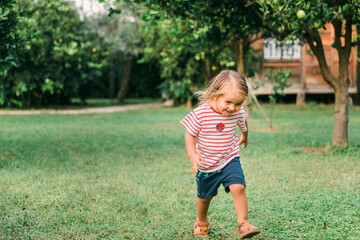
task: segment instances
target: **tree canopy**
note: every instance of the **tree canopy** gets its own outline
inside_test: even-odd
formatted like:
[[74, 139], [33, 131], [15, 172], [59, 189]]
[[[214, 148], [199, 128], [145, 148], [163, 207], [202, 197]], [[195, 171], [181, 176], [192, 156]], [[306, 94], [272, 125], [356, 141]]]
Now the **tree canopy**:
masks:
[[[150, 1], [144, 0], [138, 0], [134, 2], [140, 2], [155, 10], [162, 10], [171, 16], [179, 17], [193, 23], [192, 31], [206, 27], [203, 35], [207, 41], [217, 45], [234, 43], [236, 56], [237, 70], [244, 74], [246, 69], [240, 64], [244, 58], [243, 56], [244, 42], [249, 42], [251, 38], [260, 34], [270, 32], [279, 40], [290, 39], [300, 39], [303, 43], [307, 43], [318, 60], [323, 78], [335, 90], [335, 116], [333, 136], [333, 144], [343, 146], [347, 145], [348, 105], [348, 89], [349, 85], [348, 76], [348, 69], [351, 46], [358, 44], [352, 33], [353, 25], [359, 23], [359, 1], [330, 1], [326, 0], [310, 1], [291, 0], [225, 1], [178, 1], [174, 0], [164, 1], [154, 0]], [[327, 24], [332, 24], [335, 30], [335, 35], [333, 47], [337, 49], [339, 60], [339, 74], [335, 76], [331, 73], [327, 64], [321, 37], [321, 29], [326, 29]], [[216, 35], [208, 34], [216, 32]]]

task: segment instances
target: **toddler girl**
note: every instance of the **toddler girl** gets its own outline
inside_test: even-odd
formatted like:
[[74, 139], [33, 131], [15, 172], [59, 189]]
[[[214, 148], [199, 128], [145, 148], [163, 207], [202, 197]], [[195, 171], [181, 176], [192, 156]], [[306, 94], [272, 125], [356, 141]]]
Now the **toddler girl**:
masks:
[[[245, 78], [241, 76], [236, 72], [231, 70], [224, 70], [214, 77], [203, 91], [198, 92], [199, 98], [199, 106], [187, 115], [180, 123], [186, 128], [185, 139], [185, 143], [187, 151], [197, 183], [197, 217], [194, 226], [194, 234], [200, 236], [208, 237], [208, 227], [210, 224], [207, 217], [208, 208], [213, 197], [217, 195], [217, 190], [222, 183], [226, 192], [231, 192], [238, 221], [238, 227], [240, 238], [248, 238], [260, 233], [260, 229], [252, 225], [247, 221], [248, 209], [247, 199], [245, 189], [245, 179], [239, 159], [239, 147], [242, 143], [244, 149], [248, 143], [247, 136], [248, 138], [247, 122], [242, 104], [246, 98], [248, 93], [248, 89]], [[236, 129], [237, 125], [242, 133], [239, 141]]]

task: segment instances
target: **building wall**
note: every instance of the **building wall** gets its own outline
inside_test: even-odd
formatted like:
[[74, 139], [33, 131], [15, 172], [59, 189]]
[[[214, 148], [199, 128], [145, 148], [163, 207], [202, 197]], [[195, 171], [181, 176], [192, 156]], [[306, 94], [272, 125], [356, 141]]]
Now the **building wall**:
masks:
[[[292, 74], [288, 81], [294, 84], [292, 87], [288, 88], [285, 92], [290, 94], [299, 92], [299, 90], [303, 89], [305, 93], [332, 93], [333, 89], [327, 84], [323, 78], [316, 58], [311, 51], [308, 44], [304, 44], [301, 48], [302, 55], [301, 59], [288, 60], [284, 59], [271, 60], [263, 59], [263, 65], [258, 76], [256, 76], [258, 81], [266, 77], [268, 68], [272, 69], [281, 68], [291, 70]], [[335, 35], [333, 26], [329, 24], [326, 26], [327, 30], [322, 31], [322, 38], [325, 55], [328, 65], [332, 74], [336, 77], [338, 76], [338, 65], [339, 59], [337, 50], [331, 46]], [[353, 47], [351, 51], [349, 66], [350, 93], [356, 93], [357, 61], [357, 48]], [[255, 50], [261, 50], [264, 54], [264, 38], [253, 43], [252, 46]], [[272, 90], [270, 84], [257, 89], [257, 94], [270, 94]], [[353, 32], [355, 33], [355, 28]]]

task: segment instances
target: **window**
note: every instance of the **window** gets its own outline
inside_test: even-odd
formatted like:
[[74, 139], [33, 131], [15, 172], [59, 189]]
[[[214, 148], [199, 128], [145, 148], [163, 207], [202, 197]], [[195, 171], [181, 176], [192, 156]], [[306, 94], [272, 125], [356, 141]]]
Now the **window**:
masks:
[[274, 38], [266, 38], [264, 42], [264, 59], [267, 60], [289, 60], [287, 59], [300, 60], [301, 58], [301, 47], [300, 42], [298, 39], [294, 41], [290, 40], [285, 40], [285, 43], [283, 44], [279, 41]]

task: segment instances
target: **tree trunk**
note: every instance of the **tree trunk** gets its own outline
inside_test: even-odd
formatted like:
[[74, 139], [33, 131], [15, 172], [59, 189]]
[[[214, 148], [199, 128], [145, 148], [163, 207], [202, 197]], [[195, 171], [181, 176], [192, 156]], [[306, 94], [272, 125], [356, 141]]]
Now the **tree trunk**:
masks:
[[123, 69], [121, 85], [119, 92], [118, 92], [116, 104], [122, 104], [125, 98], [126, 94], [127, 86], [130, 79], [130, 74], [132, 62], [133, 56], [130, 56], [126, 62]]
[[191, 98], [188, 98], [186, 102], [186, 108], [191, 109], [192, 107], [192, 102]]
[[204, 80], [206, 84], [210, 81], [210, 69], [205, 59], [202, 59], [202, 66], [203, 70]]
[[247, 43], [243, 40], [234, 40], [234, 44], [236, 59], [236, 68], [238, 73], [246, 77], [245, 68], [245, 63], [244, 56], [245, 58], [244, 51], [244, 45]]
[[113, 73], [114, 69], [113, 68], [114, 60], [112, 56], [110, 56], [109, 63], [109, 77], [108, 75], [109, 79], [109, 97], [112, 101], [114, 97], [114, 82]]
[[[246, 77], [245, 68], [245, 60], [244, 47], [247, 43], [246, 41], [242, 40], [234, 40], [234, 47], [236, 59], [236, 68], [238, 73], [243, 76]], [[250, 118], [252, 116], [251, 111], [251, 106], [250, 95], [252, 94], [248, 94], [248, 96], [243, 104], [246, 109], [246, 118]]]
[[343, 147], [347, 145], [348, 139], [348, 121], [349, 123], [348, 116], [348, 99], [349, 95], [348, 90], [348, 86], [343, 86], [340, 88], [335, 90], [335, 109], [334, 124], [332, 142], [335, 145]]
[[346, 17], [345, 34], [345, 42], [343, 47], [341, 41], [341, 36], [343, 36], [342, 28], [344, 23], [335, 20], [333, 24], [335, 31], [335, 42], [336, 48], [338, 52], [339, 58], [339, 72], [338, 83], [334, 89], [335, 91], [335, 107], [334, 126], [332, 142], [335, 145], [343, 147], [347, 146], [348, 140], [348, 116], [349, 94], [348, 90], [349, 86], [349, 59], [351, 51], [351, 47], [352, 25], [351, 17]]
[[[343, 24], [339, 19], [333, 20], [332, 24], [335, 31], [335, 47], [337, 50], [339, 58], [339, 75], [337, 78], [333, 75], [332, 75], [326, 62], [325, 53], [319, 32], [315, 29], [307, 29], [307, 33], [305, 36], [312, 51], [317, 58], [322, 75], [325, 81], [334, 89], [335, 95], [334, 123], [332, 143], [335, 145], [342, 147], [346, 146], [348, 141], [348, 113], [349, 95], [348, 91], [349, 83], [348, 75], [349, 59], [351, 50], [352, 20], [351, 16], [347, 16], [345, 26], [345, 35], [342, 30]], [[342, 46], [341, 37], [345, 36], [344, 46]]]

